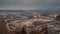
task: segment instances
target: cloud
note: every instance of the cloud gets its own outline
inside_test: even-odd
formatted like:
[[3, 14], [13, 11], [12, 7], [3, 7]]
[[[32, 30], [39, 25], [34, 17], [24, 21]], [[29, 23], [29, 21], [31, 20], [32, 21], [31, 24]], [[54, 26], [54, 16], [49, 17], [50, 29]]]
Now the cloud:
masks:
[[49, 7], [60, 7], [60, 0], [0, 0], [0, 9], [30, 9], [39, 8], [46, 7], [44, 8]]

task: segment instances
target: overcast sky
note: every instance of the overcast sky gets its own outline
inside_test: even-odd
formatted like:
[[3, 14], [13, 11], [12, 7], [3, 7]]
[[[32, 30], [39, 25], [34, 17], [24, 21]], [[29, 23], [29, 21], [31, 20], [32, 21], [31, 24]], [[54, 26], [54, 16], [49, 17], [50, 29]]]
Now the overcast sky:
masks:
[[34, 9], [45, 8], [49, 7], [50, 8], [54, 7], [55, 8], [60, 8], [60, 0], [0, 0], [0, 9], [24, 9], [28, 10], [29, 9]]

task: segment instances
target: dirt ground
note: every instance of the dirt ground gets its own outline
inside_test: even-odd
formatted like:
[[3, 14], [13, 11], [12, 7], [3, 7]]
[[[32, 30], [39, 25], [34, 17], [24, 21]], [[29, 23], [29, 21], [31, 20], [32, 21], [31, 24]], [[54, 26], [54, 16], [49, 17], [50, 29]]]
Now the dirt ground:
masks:
[[[3, 18], [0, 18], [0, 34], [21, 34], [18, 32], [9, 32], [6, 27], [6, 23]], [[31, 34], [44, 34], [41, 32], [37, 32], [39, 33], [34, 32], [36, 33], [32, 32]]]

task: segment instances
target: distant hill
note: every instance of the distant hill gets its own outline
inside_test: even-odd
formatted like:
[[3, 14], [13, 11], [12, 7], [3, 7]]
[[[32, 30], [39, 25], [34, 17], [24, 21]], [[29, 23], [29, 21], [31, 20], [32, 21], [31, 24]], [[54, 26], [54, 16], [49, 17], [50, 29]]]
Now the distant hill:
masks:
[[3, 13], [1, 14], [6, 13], [25, 13], [23, 12], [31, 13], [35, 12], [40, 13], [53, 13], [54, 12], [59, 14], [60, 13], [60, 9], [59, 9], [47, 8], [48, 9], [36, 10], [0, 10], [0, 14]]

